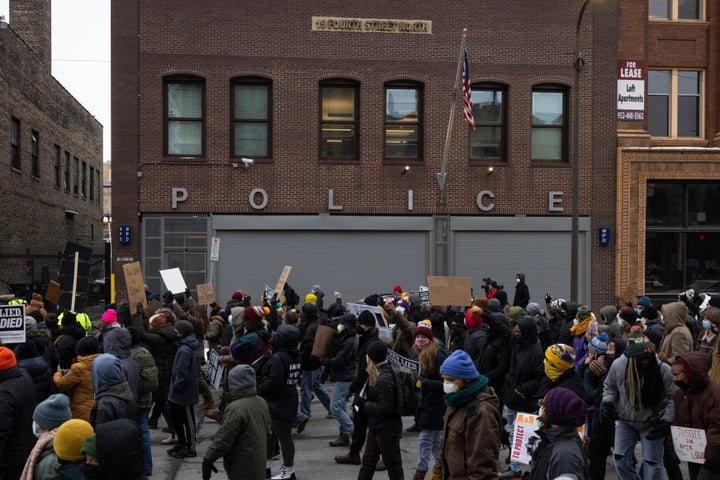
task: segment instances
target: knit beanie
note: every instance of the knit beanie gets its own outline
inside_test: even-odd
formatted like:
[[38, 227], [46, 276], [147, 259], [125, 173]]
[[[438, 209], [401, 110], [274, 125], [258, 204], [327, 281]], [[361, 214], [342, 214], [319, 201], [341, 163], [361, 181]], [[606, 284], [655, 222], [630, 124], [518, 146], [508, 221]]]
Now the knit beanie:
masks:
[[247, 306], [244, 311], [244, 317], [252, 321], [259, 322], [263, 320], [264, 313], [261, 307], [253, 306]]
[[175, 328], [180, 334], [183, 338], [193, 334], [194, 330], [193, 324], [186, 320], [181, 320], [175, 324]]
[[646, 308], [652, 306], [652, 303], [649, 297], [645, 296], [642, 296], [637, 300], [636, 305], [645, 307]]
[[375, 327], [376, 325], [376, 320], [372, 313], [368, 310], [363, 310], [359, 315], [357, 321], [358, 325], [362, 325], [366, 326]]
[[101, 318], [104, 323], [108, 324], [117, 322], [117, 311], [114, 309], [107, 309], [103, 314]]
[[513, 306], [507, 308], [507, 317], [512, 321], [516, 321], [521, 318], [523, 318], [524, 314], [523, 308], [519, 306]]
[[308, 293], [305, 297], [305, 303], [316, 303], [317, 301], [317, 297], [316, 295], [312, 293]]
[[91, 337], [85, 337], [81, 339], [77, 342], [76, 349], [76, 356], [85, 356], [95, 354], [97, 354], [99, 349], [99, 345], [97, 337], [93, 336]]
[[243, 291], [239, 290], [238, 290], [233, 293], [231, 298], [234, 300], [236, 300], [238, 302], [242, 302], [246, 294]]
[[11, 350], [6, 347], [0, 347], [0, 371], [6, 370], [16, 366], [16, 358], [12, 350]]
[[442, 364], [440, 370], [442, 374], [454, 378], [472, 380], [478, 378], [480, 375], [471, 358], [464, 350], [455, 350]]
[[555, 344], [550, 346], [545, 350], [544, 369], [547, 377], [553, 382], [569, 369], [573, 368], [575, 357], [573, 348], [564, 344]]
[[526, 314], [530, 316], [540, 314], [541, 312], [541, 306], [537, 303], [531, 302], [526, 306], [525, 310]]
[[545, 416], [550, 423], [559, 426], [566, 426], [579, 427], [585, 423], [587, 413], [587, 409], [585, 401], [572, 391], [566, 388], [561, 387], [557, 387], [550, 390], [545, 396], [543, 401], [543, 405]]
[[653, 343], [640, 331], [633, 330], [627, 337], [627, 345], [625, 349], [625, 354], [630, 358], [649, 353], [654, 353], [655, 351]]
[[618, 315], [623, 321], [624, 323], [629, 324], [633, 324], [636, 322], [638, 318], [636, 312], [632, 310], [624, 310], [626, 311], [621, 311]]
[[231, 347], [231, 354], [238, 362], [251, 362], [257, 359], [260, 351], [260, 347], [257, 342], [258, 338], [257, 331], [249, 332], [242, 336], [233, 343]]
[[655, 307], [651, 306], [646, 306], [641, 312], [641, 317], [646, 319], [649, 320], [654, 320], [658, 319], [659, 315], [657, 310]]
[[387, 358], [387, 347], [380, 342], [372, 342], [367, 348], [366, 353], [369, 358], [376, 364], [384, 362]]
[[69, 398], [61, 392], [50, 396], [36, 406], [32, 417], [36, 424], [48, 430], [53, 430], [72, 418], [72, 413], [69, 404]]
[[496, 298], [491, 298], [488, 302], [488, 309], [492, 312], [498, 312], [502, 311], [502, 305], [498, 299]]
[[433, 334], [431, 329], [424, 325], [421, 325], [416, 328], [414, 332], [414, 336], [416, 337], [420, 335], [427, 337], [428, 339], [432, 341], [433, 339]]
[[98, 457], [96, 443], [96, 435], [94, 434], [87, 437], [81, 448], [81, 453], [84, 455], [88, 455], [93, 457], [97, 459]]
[[83, 460], [84, 456], [82, 452], [83, 445], [88, 437], [94, 434], [93, 428], [87, 421], [79, 419], [72, 419], [63, 423], [58, 429], [53, 441], [53, 447], [58, 459], [70, 462]]
[[149, 324], [151, 328], [156, 327], [165, 323], [166, 323], [166, 318], [167, 318], [164, 314], [164, 312], [161, 312], [154, 315], [149, 318]]
[[396, 285], [393, 289], [393, 293], [402, 293], [403, 291], [401, 286], [400, 285]]
[[607, 346], [608, 338], [607, 333], [604, 332], [598, 336], [596, 336], [589, 341], [589, 347], [594, 349], [601, 353], [607, 352], [608, 344]]
[[377, 306], [379, 305], [378, 296], [377, 294], [372, 294], [368, 296], [363, 300], [364, 304], [372, 306]]
[[37, 328], [37, 323], [36, 319], [30, 316], [25, 316], [24, 318], [24, 322], [25, 330], [28, 331], [36, 330]]
[[240, 364], [231, 369], [228, 375], [228, 391], [232, 394], [256, 394], [256, 375], [252, 366], [245, 364]]
[[583, 306], [578, 307], [576, 315], [578, 319], [582, 321], [589, 317], [591, 312], [589, 307], [585, 305], [581, 305]]
[[482, 308], [475, 306], [465, 311], [465, 325], [468, 330], [472, 329], [481, 325], [483, 321], [482, 312]]

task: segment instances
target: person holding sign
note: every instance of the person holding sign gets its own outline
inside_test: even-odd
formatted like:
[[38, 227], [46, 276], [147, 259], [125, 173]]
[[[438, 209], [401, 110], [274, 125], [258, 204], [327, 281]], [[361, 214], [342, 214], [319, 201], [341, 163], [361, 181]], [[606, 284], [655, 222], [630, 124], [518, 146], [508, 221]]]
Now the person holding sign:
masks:
[[720, 384], [711, 381], [708, 374], [710, 367], [710, 357], [704, 352], [696, 351], [683, 355], [677, 355], [675, 363], [671, 366], [673, 380], [679, 388], [674, 396], [674, 402], [676, 415], [672, 425], [703, 430], [706, 438], [706, 444], [703, 457], [704, 463], [687, 462], [690, 480], [708, 480], [720, 478]]

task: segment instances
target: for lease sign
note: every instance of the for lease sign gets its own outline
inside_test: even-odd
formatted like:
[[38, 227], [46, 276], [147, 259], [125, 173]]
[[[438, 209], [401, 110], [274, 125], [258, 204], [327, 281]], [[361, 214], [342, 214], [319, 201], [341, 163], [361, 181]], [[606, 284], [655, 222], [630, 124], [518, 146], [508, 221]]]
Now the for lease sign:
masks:
[[617, 89], [617, 120], [635, 120], [640, 121], [644, 120], [645, 102], [645, 87], [646, 71], [644, 62], [637, 60], [618, 60], [618, 66]]

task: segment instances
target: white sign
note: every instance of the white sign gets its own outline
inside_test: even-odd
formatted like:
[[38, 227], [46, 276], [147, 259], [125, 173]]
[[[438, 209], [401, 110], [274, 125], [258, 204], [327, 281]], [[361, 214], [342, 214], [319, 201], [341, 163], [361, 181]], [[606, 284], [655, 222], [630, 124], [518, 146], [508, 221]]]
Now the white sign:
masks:
[[[535, 432], [540, 429], [539, 415], [518, 412], [514, 423], [513, 436], [510, 455], [511, 461], [516, 461], [523, 464], [530, 465], [533, 454], [540, 444], [540, 438]], [[584, 432], [584, 425], [577, 428], [579, 434], [582, 439]]]
[[675, 451], [679, 459], [683, 461], [701, 464], [705, 462], [704, 454], [707, 443], [706, 434], [704, 430], [677, 426], [671, 426], [671, 434]]
[[618, 60], [617, 99], [617, 120], [644, 120], [645, 102], [645, 85], [646, 69], [643, 61], [633, 60]]
[[211, 246], [210, 260], [213, 261], [218, 261], [219, 259], [220, 242], [220, 238], [218, 237], [212, 237]]
[[0, 305], [0, 339], [3, 344], [10, 344], [25, 343], [26, 339], [26, 334], [24, 321], [25, 313], [25, 305]]
[[357, 319], [362, 311], [370, 311], [375, 318], [376, 322], [376, 328], [380, 329], [383, 328], [387, 328], [385, 322], [384, 317], [381, 310], [381, 307], [362, 304], [348, 303], [347, 305], [348, 311], [354, 315]]
[[400, 355], [392, 350], [388, 350], [388, 359], [389, 363], [397, 368], [403, 368], [411, 371], [415, 377], [419, 377], [420, 373], [420, 364], [418, 361], [407, 358]]
[[174, 269], [160, 270], [161, 276], [166, 287], [174, 294], [184, 293], [187, 288], [187, 286], [181, 273], [179, 268], [172, 268]]
[[219, 390], [222, 377], [224, 369], [224, 365], [219, 363], [219, 356], [217, 352], [213, 349], [209, 350], [209, 355], [207, 369], [207, 376], [208, 380], [212, 383], [215, 388]]

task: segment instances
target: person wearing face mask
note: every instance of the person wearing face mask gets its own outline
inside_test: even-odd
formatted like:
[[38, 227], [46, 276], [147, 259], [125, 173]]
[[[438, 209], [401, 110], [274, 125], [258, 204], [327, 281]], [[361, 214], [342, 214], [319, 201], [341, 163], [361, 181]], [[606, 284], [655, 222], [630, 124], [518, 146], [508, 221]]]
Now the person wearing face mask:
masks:
[[33, 415], [32, 432], [38, 438], [36, 443], [27, 459], [20, 480], [50, 480], [55, 478], [59, 463], [53, 448], [53, 440], [59, 427], [65, 422], [73, 418], [68, 397], [63, 394], [54, 394], [36, 406]]
[[633, 465], [633, 455], [637, 442], [641, 441], [643, 478], [647, 480], [663, 480], [663, 441], [675, 416], [673, 397], [677, 388], [673, 382], [669, 365], [660, 361], [655, 353], [653, 345], [641, 332], [641, 327], [636, 326], [627, 338], [627, 344], [624, 355], [615, 359], [610, 368], [604, 383], [601, 412], [603, 422], [615, 423], [614, 450], [614, 460], [616, 471], [620, 480], [639, 480], [640, 478]]
[[703, 319], [701, 323], [701, 331], [698, 337], [696, 350], [703, 352], [711, 356], [717, 344], [718, 336], [718, 327], [720, 324], [720, 309], [712, 307], [707, 307], [703, 313]]
[[662, 338], [658, 355], [660, 359], [670, 364], [674, 363], [675, 357], [677, 355], [685, 354], [693, 350], [693, 340], [692, 335], [686, 324], [686, 319], [688, 310], [686, 305], [679, 301], [663, 305], [661, 309], [665, 323], [665, 331]]
[[[572, 344], [575, 357], [574, 365], [577, 370], [584, 360], [587, 352], [587, 343], [586, 334], [592, 322], [596, 322], [595, 316], [587, 305], [583, 305], [578, 307], [575, 319], [573, 321], [573, 325], [570, 329], [573, 336], [573, 340]], [[597, 332], [597, 327], [594, 328]]]
[[688, 462], [688, 469], [691, 480], [708, 480], [720, 478], [720, 384], [711, 381], [708, 375], [710, 364], [710, 359], [706, 353], [699, 351], [677, 356], [671, 368], [674, 382], [679, 388], [674, 396], [675, 416], [674, 425], [704, 430], [707, 442], [704, 452], [704, 464]]
[[338, 333], [334, 336], [330, 350], [331, 354], [321, 359], [321, 363], [329, 370], [329, 374], [333, 387], [330, 404], [333, 417], [339, 422], [339, 436], [336, 440], [328, 442], [331, 447], [350, 446], [350, 438], [354, 430], [353, 423], [347, 412], [347, 398], [350, 387], [355, 376], [355, 371], [357, 367], [356, 320], [354, 314], [348, 313], [339, 317], [337, 328]]
[[458, 350], [452, 353], [441, 365], [440, 370], [443, 380], [444, 399], [447, 406], [444, 418], [443, 431], [439, 456], [436, 460], [430, 480], [476, 480], [498, 478], [498, 459], [501, 440], [502, 421], [499, 409], [500, 404], [487, 378], [479, 373], [469, 356], [463, 351]]
[[438, 456], [440, 445], [440, 437], [443, 424], [443, 417], [445, 409], [443, 398], [443, 382], [440, 373], [440, 366], [446, 359], [447, 353], [443, 345], [434, 337], [429, 320], [422, 320], [415, 330], [415, 342], [412, 350], [413, 358], [420, 362], [420, 375], [418, 381], [420, 385], [421, 399], [416, 418], [416, 424], [419, 431], [418, 440], [418, 457], [415, 474], [412, 480], [424, 480], [432, 460]]
[[521, 273], [516, 274], [516, 288], [514, 297], [513, 302], [513, 306], [518, 306], [524, 309], [526, 308], [529, 302], [530, 298], [529, 289], [525, 281], [525, 274]]

